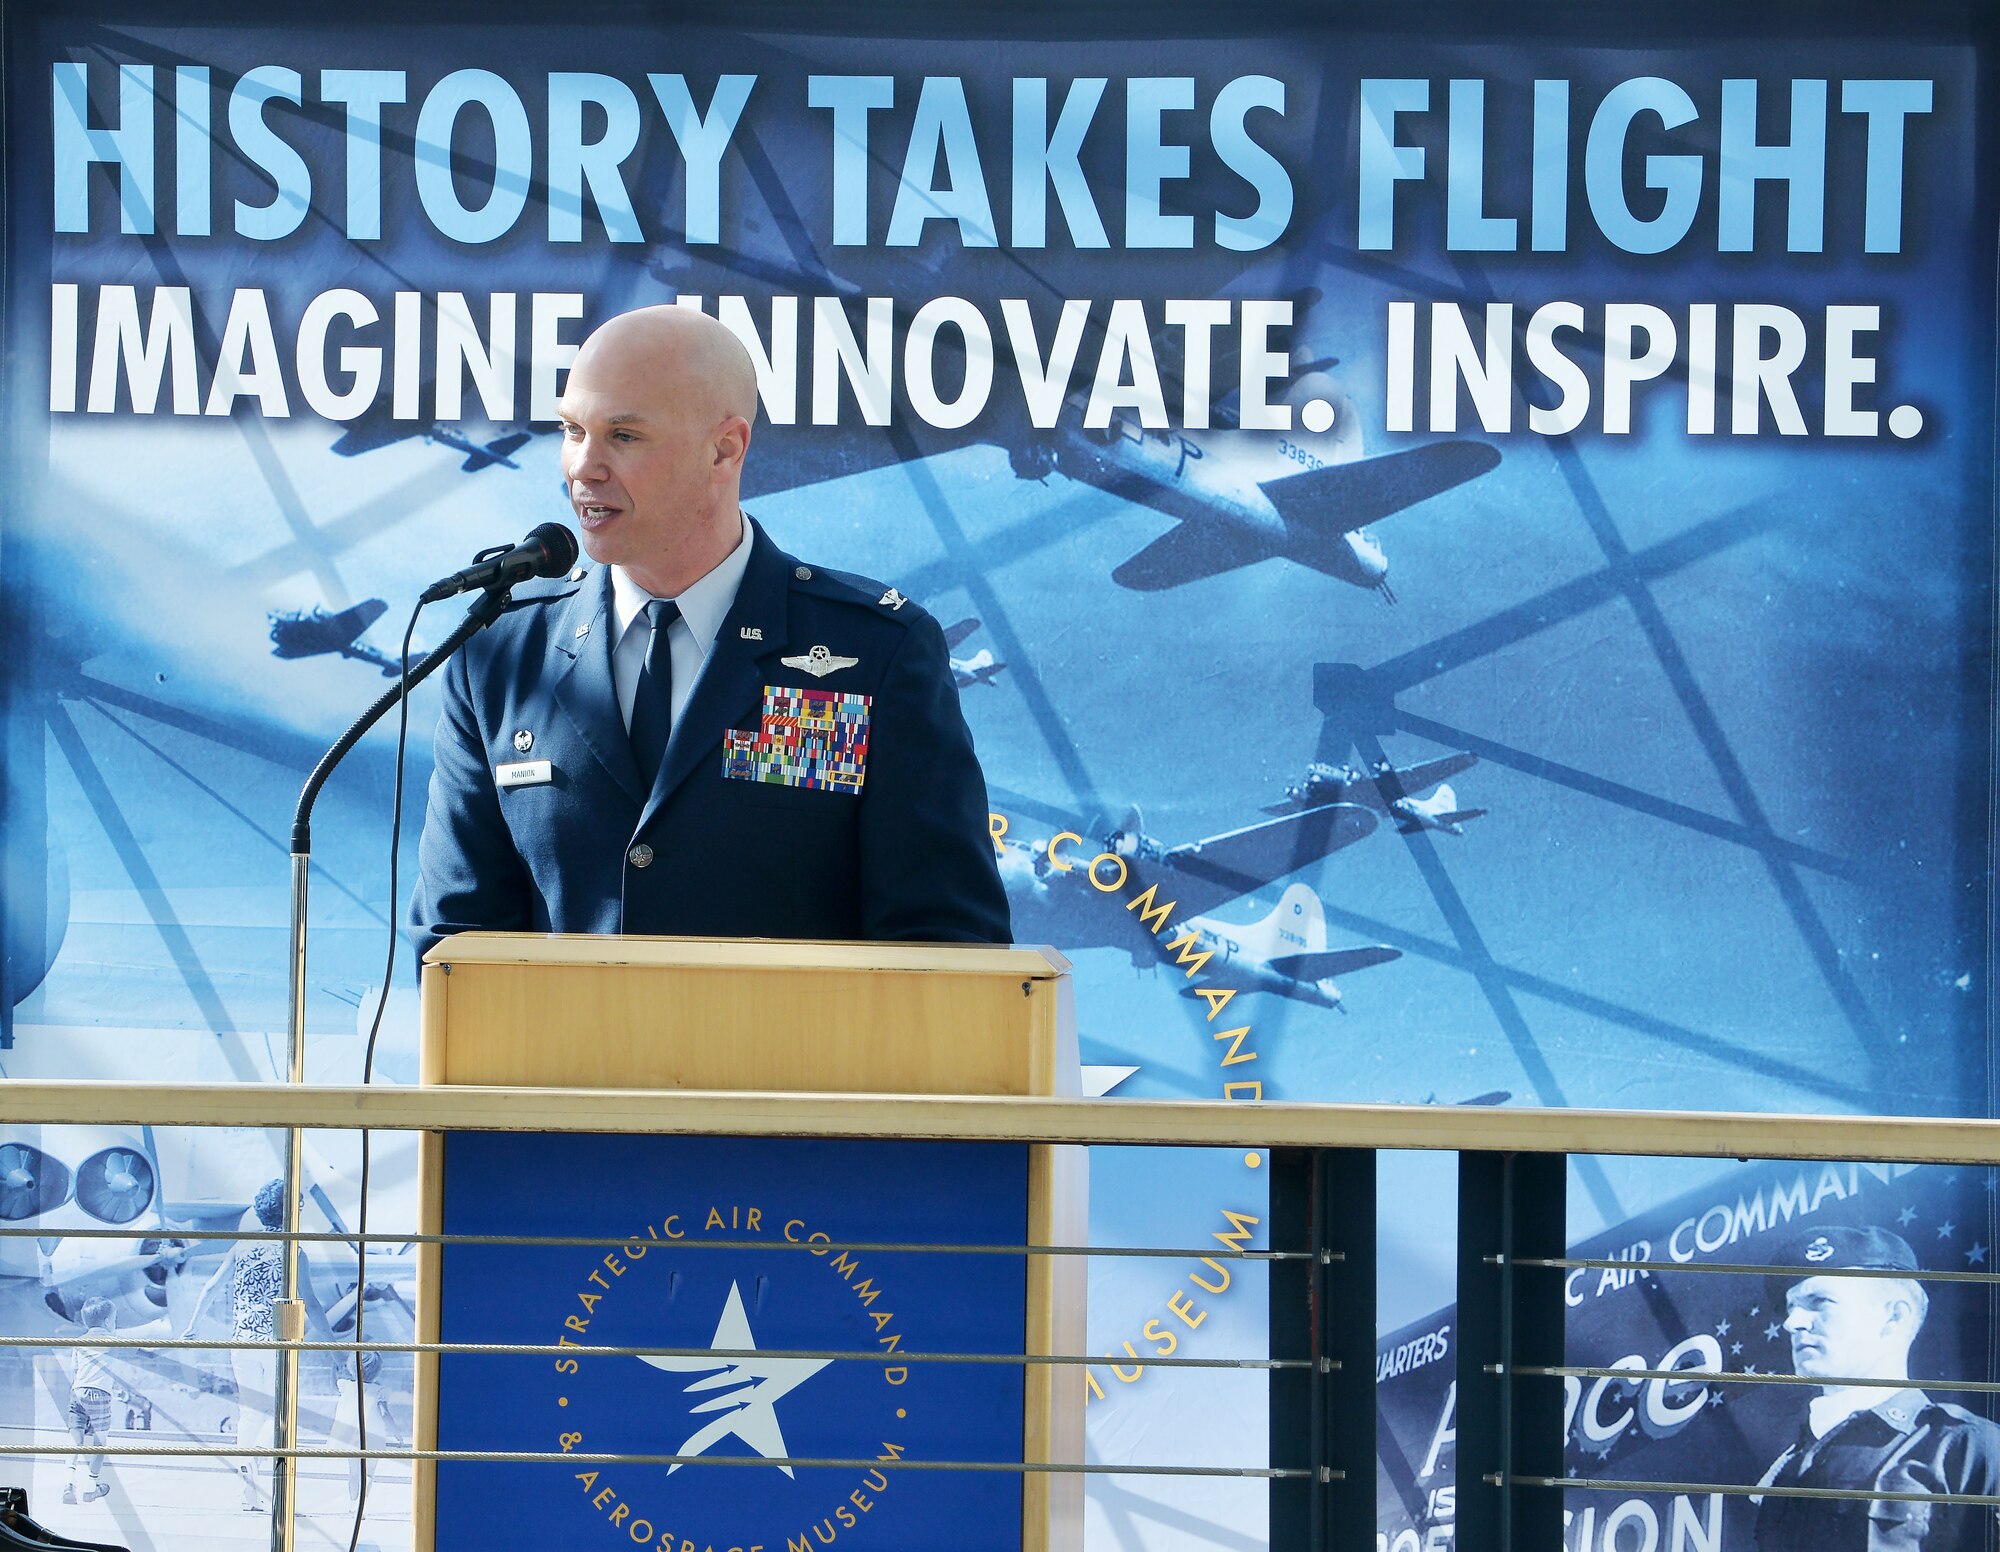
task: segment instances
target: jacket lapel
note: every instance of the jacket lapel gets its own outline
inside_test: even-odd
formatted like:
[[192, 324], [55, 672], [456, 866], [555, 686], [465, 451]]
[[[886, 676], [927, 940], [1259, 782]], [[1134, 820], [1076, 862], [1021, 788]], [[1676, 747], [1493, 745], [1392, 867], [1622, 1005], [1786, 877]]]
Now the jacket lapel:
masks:
[[[726, 729], [751, 725], [758, 709], [765, 671], [758, 661], [785, 648], [790, 586], [795, 559], [779, 549], [754, 520], [752, 551], [736, 596], [711, 647], [692, 695], [675, 721], [660, 772], [641, 819], [642, 826], [650, 821], [669, 795], [716, 750]], [[744, 629], [761, 631], [761, 639], [743, 639]]]
[[611, 606], [611, 571], [607, 565], [596, 568], [596, 586], [579, 589], [557, 627], [552, 642], [554, 696], [601, 765], [637, 803], [644, 803], [646, 795], [619, 711], [611, 664], [616, 618]]

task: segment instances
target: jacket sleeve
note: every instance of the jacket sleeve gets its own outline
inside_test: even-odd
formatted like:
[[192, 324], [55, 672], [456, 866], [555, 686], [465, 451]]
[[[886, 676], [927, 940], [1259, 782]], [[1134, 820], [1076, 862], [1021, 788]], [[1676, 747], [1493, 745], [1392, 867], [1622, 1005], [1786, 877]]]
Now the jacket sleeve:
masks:
[[862, 936], [870, 940], [1011, 943], [1010, 915], [990, 834], [985, 783], [959, 703], [942, 632], [934, 619], [922, 615], [910, 625], [888, 668], [872, 707], [867, 771], [859, 816]]
[[443, 678], [442, 705], [434, 742], [434, 765], [419, 848], [419, 878], [405, 924], [418, 959], [444, 936], [464, 930], [527, 930], [533, 926], [533, 884], [507, 829], [472, 705], [467, 654], [461, 653], [447, 666]]

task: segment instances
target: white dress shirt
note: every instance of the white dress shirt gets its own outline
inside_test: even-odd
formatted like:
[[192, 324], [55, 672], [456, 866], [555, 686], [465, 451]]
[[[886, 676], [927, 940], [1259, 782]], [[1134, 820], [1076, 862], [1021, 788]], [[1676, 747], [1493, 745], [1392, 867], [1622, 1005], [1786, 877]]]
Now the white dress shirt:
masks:
[[[749, 560], [753, 535], [746, 521], [738, 544], [718, 565], [675, 598], [681, 614], [669, 627], [672, 687], [671, 702], [672, 723], [676, 725], [691, 696], [718, 633], [738, 591]], [[612, 671], [621, 719], [628, 730], [650, 635], [644, 610], [653, 597], [616, 565], [612, 569], [612, 606], [616, 636], [612, 656]]]
[[1858, 1412], [1869, 1409], [1894, 1396], [1897, 1392], [1871, 1387], [1847, 1387], [1813, 1397], [1809, 1404], [1809, 1425], [1816, 1439], [1822, 1439]]

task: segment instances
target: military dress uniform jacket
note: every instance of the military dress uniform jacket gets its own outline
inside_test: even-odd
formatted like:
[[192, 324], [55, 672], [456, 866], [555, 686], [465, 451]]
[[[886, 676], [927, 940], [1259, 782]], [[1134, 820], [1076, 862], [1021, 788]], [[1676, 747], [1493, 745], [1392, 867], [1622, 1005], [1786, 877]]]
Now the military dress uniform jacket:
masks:
[[[1923, 1391], [1912, 1388], [1894, 1392], [1871, 1408], [1853, 1414], [1820, 1440], [1805, 1438], [1775, 1461], [1759, 1484], [1867, 1491], [1993, 1495], [2000, 1491], [2000, 1427], [1960, 1407], [1932, 1401]], [[1985, 1552], [1992, 1544], [1996, 1513], [1989, 1506], [1765, 1496], [1761, 1500], [1756, 1524], [1757, 1552]]]
[[[938, 624], [918, 606], [877, 584], [798, 563], [753, 523], [752, 549], [740, 588], [671, 735], [657, 779], [643, 786], [616, 700], [610, 663], [616, 629], [608, 566], [589, 567], [559, 582], [523, 584], [507, 612], [447, 665], [410, 930], [420, 955], [442, 936], [468, 929], [926, 941], [1009, 942], [1009, 913], [989, 832], [986, 795]], [[780, 662], [784, 657], [855, 662], [818, 674]], [[807, 728], [836, 726], [836, 737], [800, 742], [800, 710]]]

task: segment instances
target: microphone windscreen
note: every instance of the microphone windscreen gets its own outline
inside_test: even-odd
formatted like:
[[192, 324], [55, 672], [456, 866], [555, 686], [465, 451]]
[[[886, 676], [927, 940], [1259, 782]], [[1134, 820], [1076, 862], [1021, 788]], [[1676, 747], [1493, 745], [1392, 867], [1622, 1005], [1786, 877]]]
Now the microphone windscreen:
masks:
[[530, 532], [527, 542], [539, 545], [542, 555], [534, 570], [534, 575], [546, 578], [559, 576], [569, 571], [575, 564], [579, 556], [578, 542], [572, 531], [562, 523], [550, 522], [539, 525]]

